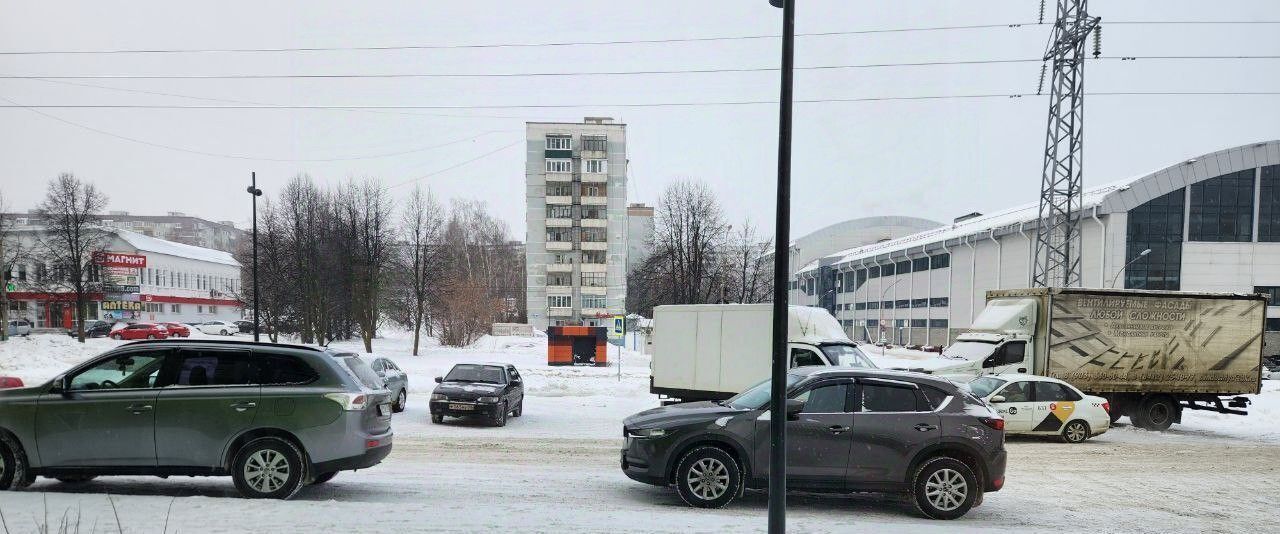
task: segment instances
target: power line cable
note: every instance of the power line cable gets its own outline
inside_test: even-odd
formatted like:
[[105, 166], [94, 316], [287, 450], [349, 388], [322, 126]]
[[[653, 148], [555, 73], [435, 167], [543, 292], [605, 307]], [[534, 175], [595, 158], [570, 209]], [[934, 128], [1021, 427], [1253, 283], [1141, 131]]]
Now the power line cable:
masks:
[[450, 171], [488, 157], [496, 154], [524, 142], [523, 140], [518, 140], [477, 156], [456, 164], [420, 176], [409, 180], [384, 187], [383, 191], [413, 183]]
[[[589, 41], [574, 41], [409, 45], [310, 47], [212, 48], [161, 48], [81, 50], [20, 50], [0, 51], [0, 56], [51, 55], [168, 54], [207, 53], [271, 53], [349, 51], [438, 50], [471, 49], [625, 45], [755, 40], [781, 38], [776, 34], [758, 34], [752, 35]], [[816, 37], [905, 33], [1006, 28], [1011, 29], [1044, 26], [1051, 23], [1024, 22], [872, 29], [822, 32], [797, 33], [796, 37]], [[1129, 21], [1106, 21], [1112, 25], [1263, 25], [1280, 24], [1280, 20], [1255, 20], [1187, 21], [1165, 20], [1148, 21], [1133, 20]]]
[[[407, 78], [497, 78], [617, 76], [777, 72], [779, 67], [742, 67], [737, 68], [669, 69], [602, 71], [471, 73], [374, 73], [360, 74], [348, 73], [326, 74], [186, 74], [159, 75], [145, 74], [66, 75], [24, 75], [0, 74], [0, 79], [23, 79], [52, 81], [82, 79], [105, 80], [207, 80], [264, 79], [384, 79]], [[959, 60], [947, 60], [801, 66], [795, 70], [808, 71], [902, 67], [962, 66], [973, 65], [1039, 63], [1043, 58], [1016, 58], [1011, 59]], [[1136, 56], [1107, 56], [1090, 59], [1090, 61], [1105, 60], [1259, 60], [1280, 59], [1279, 55], [1192, 55]]]

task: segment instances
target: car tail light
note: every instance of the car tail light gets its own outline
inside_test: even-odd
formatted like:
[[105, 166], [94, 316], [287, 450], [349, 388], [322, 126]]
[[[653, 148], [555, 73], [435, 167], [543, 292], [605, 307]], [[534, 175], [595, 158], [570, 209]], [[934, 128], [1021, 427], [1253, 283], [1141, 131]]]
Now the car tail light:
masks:
[[0, 377], [0, 389], [13, 388], [19, 388], [24, 387], [24, 382], [20, 378], [12, 377]]
[[995, 430], [1003, 431], [1005, 428], [1005, 419], [998, 417], [992, 417], [990, 418], [980, 418], [981, 422], [987, 426]]
[[365, 445], [367, 450], [368, 449], [376, 448], [381, 445], [379, 440], [367, 440]]
[[1108, 413], [1110, 413], [1110, 406], [1109, 402], [1105, 402], [1103, 403], [1102, 404], [1102, 408]]
[[337, 403], [347, 411], [361, 411], [366, 407], [367, 397], [362, 393], [327, 393], [324, 397]]
[[1005, 480], [1003, 476], [1001, 476], [992, 481], [992, 485], [995, 490], [1000, 490], [1003, 486]]

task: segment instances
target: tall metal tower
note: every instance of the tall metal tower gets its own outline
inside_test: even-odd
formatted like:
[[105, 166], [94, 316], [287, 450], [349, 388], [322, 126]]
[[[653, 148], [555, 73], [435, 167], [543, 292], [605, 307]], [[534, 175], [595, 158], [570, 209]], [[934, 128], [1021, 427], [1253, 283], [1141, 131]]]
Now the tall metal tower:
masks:
[[1086, 0], [1057, 0], [1057, 18], [1044, 55], [1044, 62], [1052, 62], [1051, 90], [1037, 231], [1034, 254], [1033, 287], [1055, 286], [1064, 287], [1081, 286], [1080, 262], [1080, 220], [1082, 208], [1083, 67], [1086, 40], [1100, 22], [1100, 18], [1088, 16]]

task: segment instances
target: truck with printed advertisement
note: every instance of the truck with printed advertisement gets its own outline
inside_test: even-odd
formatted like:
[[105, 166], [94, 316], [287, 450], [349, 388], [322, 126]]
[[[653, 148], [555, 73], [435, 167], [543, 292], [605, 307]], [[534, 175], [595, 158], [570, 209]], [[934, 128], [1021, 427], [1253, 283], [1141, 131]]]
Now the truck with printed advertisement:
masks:
[[1261, 391], [1262, 351], [1266, 301], [1263, 295], [1195, 292], [1073, 288], [1037, 288], [987, 291], [986, 306], [967, 332], [961, 333], [940, 358], [957, 362], [934, 367], [927, 372], [961, 380], [987, 374], [1028, 373], [1062, 379], [1087, 393], [1108, 399], [1112, 421], [1127, 415], [1135, 426], [1160, 431], [1180, 421], [1183, 409], [1205, 410], [1246, 416], [1249, 399], [1240, 395], [1257, 394]]
[[[652, 355], [650, 389], [652, 393], [663, 396], [668, 403], [727, 399], [770, 377], [771, 368], [772, 304], [701, 304], [697, 305], [663, 305], [654, 308], [653, 327], [654, 350]], [[837, 320], [826, 309], [793, 305], [788, 308], [788, 349], [789, 367], [838, 365], [871, 369], [876, 367], [847, 335]]]

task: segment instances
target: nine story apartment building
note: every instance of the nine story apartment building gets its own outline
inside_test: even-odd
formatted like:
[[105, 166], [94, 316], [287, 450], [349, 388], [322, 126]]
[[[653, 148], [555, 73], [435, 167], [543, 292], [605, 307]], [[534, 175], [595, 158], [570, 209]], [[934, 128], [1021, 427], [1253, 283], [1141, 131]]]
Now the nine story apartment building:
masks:
[[627, 158], [625, 125], [603, 117], [586, 117], [582, 123], [527, 122], [526, 193], [527, 197], [526, 264], [528, 320], [536, 328], [544, 329], [553, 325], [607, 325], [609, 317], [625, 312], [627, 245]]

